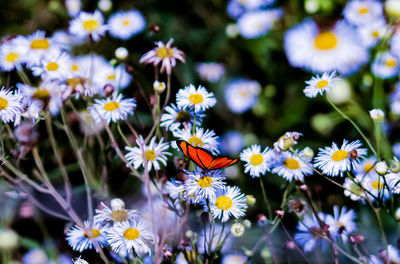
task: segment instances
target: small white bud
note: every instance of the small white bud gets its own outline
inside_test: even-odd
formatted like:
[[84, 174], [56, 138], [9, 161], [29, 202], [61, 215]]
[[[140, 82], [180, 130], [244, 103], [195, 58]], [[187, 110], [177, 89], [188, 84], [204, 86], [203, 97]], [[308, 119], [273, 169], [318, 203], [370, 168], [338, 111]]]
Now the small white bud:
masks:
[[98, 7], [101, 11], [106, 12], [110, 11], [112, 7], [112, 2], [109, 0], [100, 0], [98, 3]]
[[398, 221], [400, 221], [400, 207], [396, 209], [395, 214], [395, 219]]
[[386, 162], [382, 161], [380, 162], [379, 162], [375, 165], [375, 169], [377, 173], [382, 175], [386, 174], [388, 170], [388, 166], [387, 166]]
[[187, 230], [185, 233], [185, 236], [189, 238], [193, 237], [194, 234], [193, 233], [191, 230]]
[[309, 14], [316, 13], [319, 9], [319, 2], [316, 0], [309, 0], [305, 2], [305, 7], [304, 5], [306, 12], [308, 12]]
[[243, 224], [239, 223], [236, 223], [232, 224], [230, 231], [233, 236], [236, 237], [240, 237], [244, 234], [245, 228]]
[[120, 47], [115, 50], [115, 57], [121, 60], [123, 60], [127, 58], [128, 54], [129, 54], [127, 49], [123, 47]]
[[11, 250], [17, 247], [18, 245], [18, 235], [15, 231], [8, 229], [0, 229], [0, 250]]
[[395, 18], [396, 18], [400, 17], [400, 1], [396, 0], [387, 0], [386, 2], [385, 0], [384, 8], [386, 12], [386, 13]]
[[373, 110], [369, 111], [370, 117], [375, 121], [379, 121], [383, 120], [384, 116], [385, 116], [384, 112], [380, 109], [371, 109]]
[[166, 87], [165, 83], [163, 82], [155, 81], [153, 85], [154, 92], [155, 90], [156, 92], [161, 94], [162, 93], [165, 91]]
[[115, 198], [110, 201], [110, 205], [112, 210], [116, 210], [125, 208], [125, 204], [124, 201], [118, 198]]
[[314, 156], [314, 152], [310, 147], [306, 147], [303, 149], [303, 153], [305, 157], [312, 158]]
[[352, 99], [351, 96], [351, 86], [350, 82], [345, 79], [341, 79], [336, 82], [335, 83], [332, 88], [327, 94], [330, 99], [335, 103], [337, 104], [341, 104], [347, 102]]
[[239, 32], [238, 28], [236, 24], [228, 24], [226, 28], [226, 32], [227, 36], [231, 38], [235, 38], [239, 33]]
[[79, 258], [78, 258], [74, 260], [74, 264], [89, 264], [86, 260], [82, 259], [81, 258], [80, 256]]
[[251, 222], [247, 219], [243, 221], [243, 226], [244, 224], [245, 228], [251, 228]]

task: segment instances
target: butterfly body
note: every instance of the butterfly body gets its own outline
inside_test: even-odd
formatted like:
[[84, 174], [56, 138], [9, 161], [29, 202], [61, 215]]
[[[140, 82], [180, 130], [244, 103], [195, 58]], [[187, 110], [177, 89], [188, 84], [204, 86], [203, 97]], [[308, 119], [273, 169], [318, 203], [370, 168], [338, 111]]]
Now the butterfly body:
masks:
[[179, 148], [187, 158], [191, 159], [196, 165], [202, 169], [202, 174], [204, 175], [208, 172], [213, 170], [222, 169], [233, 165], [238, 162], [237, 158], [233, 159], [226, 156], [222, 156], [218, 157], [213, 155], [210, 151], [200, 147], [195, 147], [187, 142], [182, 140], [177, 140], [177, 144]]

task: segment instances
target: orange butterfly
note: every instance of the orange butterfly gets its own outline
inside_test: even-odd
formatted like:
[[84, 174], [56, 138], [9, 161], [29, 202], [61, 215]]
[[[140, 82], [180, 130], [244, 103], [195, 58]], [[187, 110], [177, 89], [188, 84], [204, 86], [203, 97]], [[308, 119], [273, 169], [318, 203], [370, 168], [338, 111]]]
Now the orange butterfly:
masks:
[[239, 160], [238, 158], [232, 159], [228, 157], [224, 156], [220, 157], [217, 157], [213, 155], [207, 150], [203, 148], [199, 147], [195, 147], [187, 142], [182, 140], [177, 140], [177, 144], [179, 148], [183, 153], [187, 157], [190, 159], [198, 166], [203, 169], [203, 173], [205, 173], [212, 170], [221, 169], [231, 166], [238, 162]]

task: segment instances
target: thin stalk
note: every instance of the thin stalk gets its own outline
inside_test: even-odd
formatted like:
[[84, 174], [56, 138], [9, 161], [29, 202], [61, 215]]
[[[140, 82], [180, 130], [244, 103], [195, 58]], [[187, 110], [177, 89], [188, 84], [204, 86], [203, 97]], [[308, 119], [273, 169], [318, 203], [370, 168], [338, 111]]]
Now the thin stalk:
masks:
[[118, 122], [117, 123], [117, 129], [121, 137], [127, 146], [131, 147], [131, 145], [126, 137], [122, 131], [122, 130]]
[[260, 184], [264, 200], [267, 206], [268, 216], [269, 214], [269, 220], [273, 219], [272, 218], [272, 211], [268, 198], [266, 194], [264, 185], [261, 176], [260, 178]]

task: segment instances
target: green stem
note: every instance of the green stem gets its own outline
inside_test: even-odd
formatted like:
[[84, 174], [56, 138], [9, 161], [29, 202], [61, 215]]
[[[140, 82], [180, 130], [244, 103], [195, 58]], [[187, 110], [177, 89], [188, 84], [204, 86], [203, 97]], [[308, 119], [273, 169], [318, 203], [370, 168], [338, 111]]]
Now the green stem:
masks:
[[270, 204], [268, 198], [266, 194], [264, 185], [261, 176], [260, 179], [260, 184], [264, 200], [267, 206], [267, 207], [269, 218], [267, 219], [272, 220], [272, 212]]
[[122, 130], [118, 122], [117, 123], [117, 129], [120, 135], [127, 146], [131, 147], [131, 145], [126, 137], [122, 131]]

